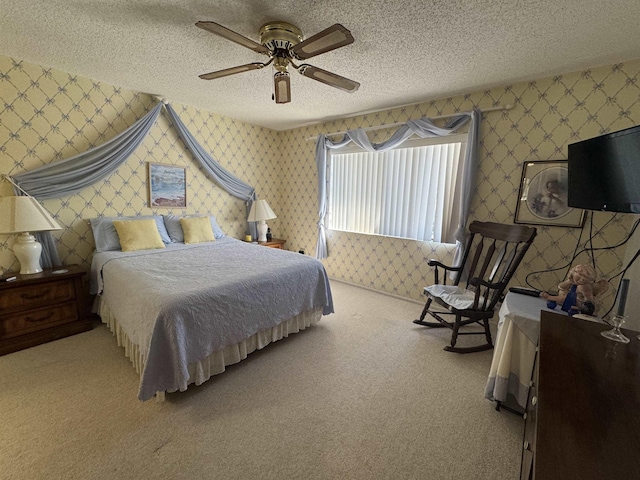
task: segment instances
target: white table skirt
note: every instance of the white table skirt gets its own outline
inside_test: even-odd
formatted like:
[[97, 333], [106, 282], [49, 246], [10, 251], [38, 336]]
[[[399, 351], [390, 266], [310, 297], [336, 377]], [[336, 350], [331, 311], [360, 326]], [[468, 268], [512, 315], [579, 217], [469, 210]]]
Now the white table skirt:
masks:
[[[545, 299], [510, 292], [506, 295], [499, 311], [499, 318], [498, 329], [490, 371], [485, 390], [485, 397], [493, 401], [505, 402], [509, 394], [513, 395], [520, 406], [525, 408], [535, 360], [539, 336], [540, 314], [542, 310], [552, 311], [564, 315], [568, 315], [557, 306], [554, 310], [547, 308]], [[602, 320], [596, 317], [579, 314], [573, 317], [602, 323]]]
[[540, 315], [541, 310], [552, 311], [567, 315], [558, 307], [554, 310], [547, 309], [545, 299], [513, 293], [507, 293], [499, 311], [499, 318], [498, 329], [490, 371], [485, 390], [485, 397], [491, 400], [504, 402], [509, 394], [513, 395], [520, 406], [525, 407], [534, 364], [539, 335]]

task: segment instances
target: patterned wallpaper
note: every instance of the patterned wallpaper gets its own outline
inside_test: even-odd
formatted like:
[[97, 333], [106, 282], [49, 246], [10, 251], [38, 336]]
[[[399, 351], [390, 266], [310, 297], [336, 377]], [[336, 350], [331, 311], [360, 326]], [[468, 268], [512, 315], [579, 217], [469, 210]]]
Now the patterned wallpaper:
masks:
[[[524, 82], [282, 132], [277, 132], [191, 107], [173, 104], [187, 126], [222, 165], [257, 188], [259, 197], [268, 199], [278, 218], [269, 222], [275, 236], [287, 239], [288, 250], [314, 252], [316, 239], [317, 191], [314, 155], [315, 142], [306, 138], [330, 132], [406, 121], [411, 118], [438, 116], [471, 109], [513, 104], [513, 110], [485, 114], [481, 127], [481, 152], [477, 187], [472, 202], [471, 219], [512, 223], [524, 161], [566, 159], [568, 143], [640, 124], [640, 60], [529, 82]], [[110, 138], [144, 114], [155, 102], [150, 96], [5, 57], [0, 56], [0, 101], [4, 106], [0, 115], [0, 173], [13, 174], [75, 154]], [[164, 114], [145, 141], [125, 164], [107, 180], [72, 197], [43, 202], [66, 228], [55, 235], [63, 262], [89, 264], [94, 241], [85, 220], [98, 215], [131, 215], [152, 213], [147, 206], [146, 161], [187, 166], [188, 186], [188, 213], [215, 212], [227, 234], [242, 238], [244, 230], [244, 205], [210, 182], [191, 159]], [[329, 258], [323, 262], [332, 277], [408, 298], [421, 299], [422, 287], [432, 282], [432, 272], [425, 262], [431, 258], [450, 262], [452, 246], [339, 232], [328, 232]], [[589, 234], [588, 223], [585, 229], [537, 226], [539, 233], [514, 283], [525, 284], [525, 273], [563, 266], [571, 256], [580, 237], [583, 243]], [[613, 245], [625, 237], [635, 216], [600, 213], [594, 214], [594, 247]], [[597, 267], [607, 277], [621, 269], [625, 252], [623, 247], [596, 254]], [[0, 270], [16, 270], [17, 263], [11, 251], [12, 236], [0, 236]], [[562, 268], [556, 272], [536, 274], [529, 279], [535, 287], [554, 288], [567, 271]], [[371, 133], [373, 141], [386, 140], [390, 131], [381, 130]], [[0, 181], [0, 195], [11, 195], [10, 185]], [[577, 262], [585, 263], [590, 260], [583, 254]], [[611, 290], [603, 300], [613, 299]], [[173, 211], [159, 208], [158, 213]]]
[[[286, 233], [292, 245], [314, 252], [316, 237], [317, 189], [310, 179], [315, 177], [314, 142], [306, 139], [320, 134], [406, 121], [414, 118], [439, 116], [469, 110], [474, 106], [484, 108], [512, 104], [512, 110], [487, 113], [482, 120], [480, 162], [476, 191], [472, 201], [470, 219], [513, 223], [524, 161], [567, 159], [567, 144], [640, 124], [640, 60], [529, 82], [523, 82], [322, 124], [280, 133], [281, 149], [291, 172], [284, 204], [289, 206]], [[332, 277], [401, 296], [421, 300], [422, 288], [434, 281], [426, 260], [433, 258], [450, 264], [453, 248], [443, 245], [333, 231], [328, 234], [329, 257], [324, 264]], [[589, 222], [584, 229], [546, 226], [538, 226], [538, 235], [512, 283], [524, 285], [527, 273], [565, 266], [571, 258], [579, 238], [583, 244], [589, 234]], [[594, 247], [605, 247], [619, 243], [628, 233], [635, 216], [596, 212], [593, 219]], [[608, 277], [622, 270], [625, 246], [613, 250], [597, 252], [596, 264], [601, 274]], [[542, 289], [554, 288], [565, 277], [566, 267], [553, 272], [530, 275], [532, 286]], [[370, 133], [372, 139], [377, 142], [388, 138], [389, 131], [379, 130]], [[615, 291], [612, 287], [602, 298], [604, 306], [610, 306]], [[586, 263], [591, 260], [583, 253], [575, 262]]]
[[[158, 101], [150, 96], [9, 58], [0, 56], [0, 102], [3, 106], [0, 116], [0, 173], [15, 174], [82, 152], [111, 138], [142, 116]], [[90, 265], [94, 243], [87, 220], [97, 216], [197, 213], [214, 213], [223, 230], [238, 238], [243, 238], [246, 224], [244, 202], [231, 196], [208, 179], [179, 139], [167, 115], [163, 112], [147, 137], [130, 158], [110, 177], [72, 196], [42, 202], [65, 229], [54, 233], [62, 263]], [[277, 175], [271, 159], [276, 157], [276, 137], [274, 131], [190, 107], [173, 105], [182, 120], [205, 148], [226, 168], [256, 188], [258, 195], [269, 199], [276, 213], [281, 209], [276, 200]], [[148, 208], [147, 162], [184, 166], [187, 170], [187, 209]], [[20, 269], [10, 249], [15, 237], [0, 234], [0, 271]], [[11, 184], [0, 180], [0, 195], [12, 195]]]

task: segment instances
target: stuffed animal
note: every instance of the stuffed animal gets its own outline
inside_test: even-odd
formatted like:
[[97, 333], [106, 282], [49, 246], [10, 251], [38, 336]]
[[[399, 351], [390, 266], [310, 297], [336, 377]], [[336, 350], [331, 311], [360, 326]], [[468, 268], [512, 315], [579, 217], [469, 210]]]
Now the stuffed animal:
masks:
[[582, 313], [588, 315], [593, 315], [597, 308], [596, 297], [605, 292], [608, 288], [608, 282], [604, 279], [598, 279], [595, 269], [590, 265], [576, 265], [570, 269], [566, 280], [562, 282], [558, 285], [558, 295], [552, 295], [546, 292], [541, 292], [540, 297], [562, 305], [562, 309], [571, 314], [576, 313]]

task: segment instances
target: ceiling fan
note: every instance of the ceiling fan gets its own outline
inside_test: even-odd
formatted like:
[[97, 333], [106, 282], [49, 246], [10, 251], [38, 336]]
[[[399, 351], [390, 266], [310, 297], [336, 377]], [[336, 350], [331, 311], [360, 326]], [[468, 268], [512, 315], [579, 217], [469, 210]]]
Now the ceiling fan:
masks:
[[248, 71], [260, 69], [272, 64], [275, 70], [274, 77], [274, 98], [276, 103], [287, 103], [291, 101], [290, 79], [288, 70], [289, 64], [304, 76], [350, 93], [354, 92], [360, 87], [359, 83], [336, 74], [305, 63], [297, 66], [292, 60], [305, 60], [312, 57], [353, 43], [354, 39], [349, 30], [339, 24], [335, 24], [305, 40], [301, 30], [294, 25], [281, 21], [270, 22], [262, 26], [259, 31], [260, 44], [217, 23], [208, 21], [200, 21], [194, 25], [257, 52], [268, 56], [269, 60], [264, 63], [256, 62], [199, 75], [201, 79], [210, 80]]

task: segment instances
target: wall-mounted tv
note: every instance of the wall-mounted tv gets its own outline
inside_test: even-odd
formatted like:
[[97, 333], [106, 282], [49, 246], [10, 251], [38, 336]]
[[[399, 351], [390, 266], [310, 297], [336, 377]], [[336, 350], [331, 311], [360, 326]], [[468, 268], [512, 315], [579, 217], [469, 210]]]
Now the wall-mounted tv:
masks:
[[591, 210], [631, 213], [640, 213], [640, 125], [568, 145], [568, 206]]

